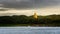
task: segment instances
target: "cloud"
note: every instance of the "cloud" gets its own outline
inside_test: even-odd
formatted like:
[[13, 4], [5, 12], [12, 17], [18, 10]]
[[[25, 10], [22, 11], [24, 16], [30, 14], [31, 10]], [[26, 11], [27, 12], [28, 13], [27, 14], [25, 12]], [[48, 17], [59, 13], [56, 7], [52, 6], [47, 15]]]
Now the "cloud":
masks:
[[7, 9], [0, 9], [0, 11], [7, 11]]
[[18, 8], [23, 9], [24, 7], [24, 9], [28, 8], [32, 8], [33, 6], [32, 2], [33, 4], [33, 2], [26, 0], [7, 0], [9, 1], [6, 0], [1, 3], [5, 6], [2, 7], [9, 8]]
[[0, 4], [1, 4], [5, 5], [1, 7], [10, 8], [18, 8], [22, 9], [35, 8], [41, 8], [42, 7], [43, 8], [49, 6], [60, 6], [60, 0], [0, 0]]
[[7, 16], [18, 15], [25, 15], [29, 16], [32, 15], [34, 10], [10, 10], [6, 11], [2, 12], [4, 11], [0, 11], [0, 16]]

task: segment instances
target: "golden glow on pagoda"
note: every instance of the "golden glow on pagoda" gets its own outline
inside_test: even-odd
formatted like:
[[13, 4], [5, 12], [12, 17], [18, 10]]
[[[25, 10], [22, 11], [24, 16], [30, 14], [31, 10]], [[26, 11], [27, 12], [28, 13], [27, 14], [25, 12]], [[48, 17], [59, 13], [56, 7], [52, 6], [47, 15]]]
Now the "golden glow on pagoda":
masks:
[[34, 12], [34, 16], [33, 16], [36, 20], [38, 17], [38, 16], [36, 12]]

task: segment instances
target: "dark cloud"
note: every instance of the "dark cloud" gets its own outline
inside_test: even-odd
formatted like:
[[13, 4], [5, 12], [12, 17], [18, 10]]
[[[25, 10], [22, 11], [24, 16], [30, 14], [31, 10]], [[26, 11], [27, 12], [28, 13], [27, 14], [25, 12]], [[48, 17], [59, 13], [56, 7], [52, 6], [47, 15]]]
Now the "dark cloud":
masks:
[[18, 8], [22, 9], [25, 8], [23, 9], [32, 8], [37, 8], [42, 7], [51, 6], [60, 5], [60, 0], [0, 0], [0, 3], [4, 5], [4, 6], [1, 7], [10, 8]]
[[0, 11], [7, 11], [7, 9], [0, 9]]
[[1, 3], [5, 6], [2, 7], [9, 8], [18, 8], [23, 9], [24, 8], [25, 9], [34, 7], [33, 6], [33, 2], [32, 2], [29, 0], [30, 1], [26, 0], [27, 1], [23, 0], [24, 1], [20, 0], [22, 1], [16, 0], [9, 0], [7, 1], [8, 0], [4, 1]]
[[4, 7], [9, 8], [28, 8], [32, 7], [32, 4], [28, 3], [29, 2], [25, 2], [13, 3], [9, 3], [5, 2], [4, 5]]

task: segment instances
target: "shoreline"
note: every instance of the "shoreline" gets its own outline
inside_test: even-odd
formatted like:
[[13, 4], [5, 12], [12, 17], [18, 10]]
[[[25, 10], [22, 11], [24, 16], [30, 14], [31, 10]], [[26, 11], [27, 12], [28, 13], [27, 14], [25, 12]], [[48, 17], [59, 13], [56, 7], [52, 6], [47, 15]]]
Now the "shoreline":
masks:
[[60, 26], [53, 24], [0, 24], [0, 27], [14, 27], [18, 26], [16, 27], [20, 26], [18, 27], [22, 26], [23, 28], [23, 26], [28, 27], [60, 27]]

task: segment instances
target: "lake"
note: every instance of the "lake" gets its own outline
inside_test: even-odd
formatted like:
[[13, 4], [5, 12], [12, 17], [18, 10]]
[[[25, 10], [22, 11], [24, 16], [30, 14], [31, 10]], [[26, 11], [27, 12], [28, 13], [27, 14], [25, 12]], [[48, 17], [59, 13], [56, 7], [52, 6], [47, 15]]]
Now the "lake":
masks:
[[0, 34], [60, 34], [60, 27], [0, 27]]

